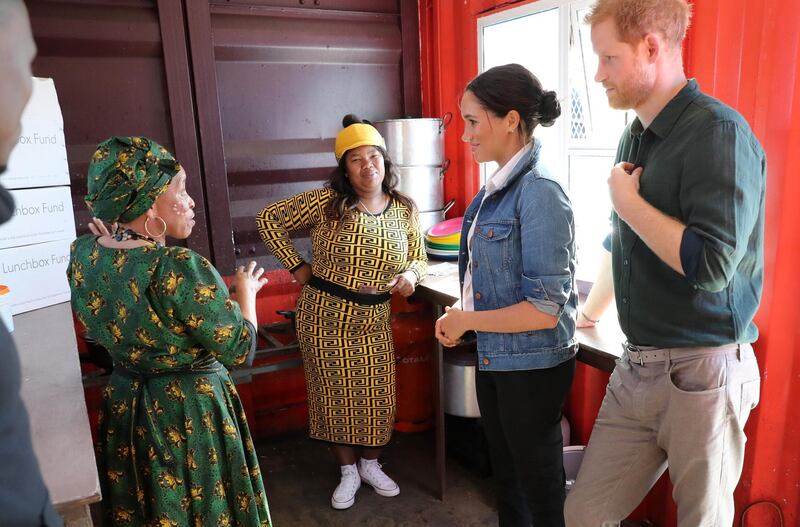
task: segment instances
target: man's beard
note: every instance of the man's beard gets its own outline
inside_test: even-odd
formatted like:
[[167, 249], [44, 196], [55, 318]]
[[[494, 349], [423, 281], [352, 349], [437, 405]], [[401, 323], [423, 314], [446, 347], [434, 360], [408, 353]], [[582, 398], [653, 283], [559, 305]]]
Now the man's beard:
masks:
[[653, 81], [648, 74], [643, 68], [637, 68], [633, 76], [626, 81], [625, 84], [615, 87], [616, 99], [608, 98], [609, 104], [612, 108], [617, 109], [625, 110], [637, 108], [648, 97], [652, 90]]

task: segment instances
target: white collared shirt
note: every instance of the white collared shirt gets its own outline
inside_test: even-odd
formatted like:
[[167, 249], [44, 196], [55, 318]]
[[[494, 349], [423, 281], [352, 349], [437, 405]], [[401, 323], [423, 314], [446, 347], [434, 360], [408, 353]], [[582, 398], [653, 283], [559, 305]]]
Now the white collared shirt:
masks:
[[468, 234], [467, 240], [468, 256], [461, 298], [462, 311], [474, 311], [474, 305], [472, 285], [471, 258], [472, 260], [472, 241], [479, 214], [484, 202], [489, 196], [505, 186], [508, 179], [512, 174], [514, 169], [522, 157], [526, 155], [531, 149], [533, 145], [533, 140], [518, 151], [507, 163], [492, 174], [487, 181], [485, 185], [485, 192]]

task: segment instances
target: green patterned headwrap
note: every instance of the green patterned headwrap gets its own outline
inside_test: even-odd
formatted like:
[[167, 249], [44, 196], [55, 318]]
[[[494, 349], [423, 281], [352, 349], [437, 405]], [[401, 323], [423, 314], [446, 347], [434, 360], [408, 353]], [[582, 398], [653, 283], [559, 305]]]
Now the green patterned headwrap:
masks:
[[174, 176], [181, 170], [181, 166], [165, 148], [155, 142], [143, 137], [111, 137], [98, 145], [88, 169], [87, 195], [85, 199], [86, 204], [95, 217], [108, 222], [128, 223], [146, 212], [166, 189]]

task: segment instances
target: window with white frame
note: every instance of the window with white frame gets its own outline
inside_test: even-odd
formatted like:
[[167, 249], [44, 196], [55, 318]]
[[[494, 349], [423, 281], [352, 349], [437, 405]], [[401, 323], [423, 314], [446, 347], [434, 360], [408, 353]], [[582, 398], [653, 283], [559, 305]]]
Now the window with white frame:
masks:
[[[479, 69], [484, 71], [494, 66], [510, 63], [520, 63], [536, 75], [545, 89], [556, 91], [561, 104], [562, 115], [551, 128], [538, 127], [534, 133], [543, 144], [541, 161], [569, 192], [575, 215], [577, 255], [577, 279], [587, 282], [593, 282], [603, 249], [602, 242], [609, 231], [609, 215], [611, 208], [606, 181], [614, 160], [619, 137], [631, 116], [629, 112], [609, 108], [603, 87], [594, 81], [598, 60], [592, 49], [589, 28], [583, 21], [591, 0], [541, 0], [478, 19]], [[481, 167], [482, 181], [497, 168], [488, 163]]]

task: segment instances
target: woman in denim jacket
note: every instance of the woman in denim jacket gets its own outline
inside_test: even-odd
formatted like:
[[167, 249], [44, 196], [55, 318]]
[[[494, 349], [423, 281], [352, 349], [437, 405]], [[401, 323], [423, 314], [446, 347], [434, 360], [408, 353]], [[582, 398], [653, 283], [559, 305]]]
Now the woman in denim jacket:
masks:
[[574, 222], [570, 202], [560, 185], [546, 175], [539, 164], [540, 142], [532, 137], [536, 125], [550, 126], [561, 113], [555, 92], [543, 90], [537, 78], [521, 65], [511, 64], [489, 70], [470, 81], [460, 102], [465, 131], [462, 140], [469, 143], [476, 162], [494, 161], [500, 165], [466, 210], [462, 230], [459, 266], [462, 296], [461, 306], [449, 308], [436, 324], [437, 338], [446, 346], [455, 345], [466, 331], [476, 331], [478, 352], [477, 395], [491, 457], [496, 488], [500, 526], [563, 527], [564, 478], [560, 421], [563, 405], [574, 375], [576, 350], [575, 327], [577, 299], [574, 283], [575, 253]]

